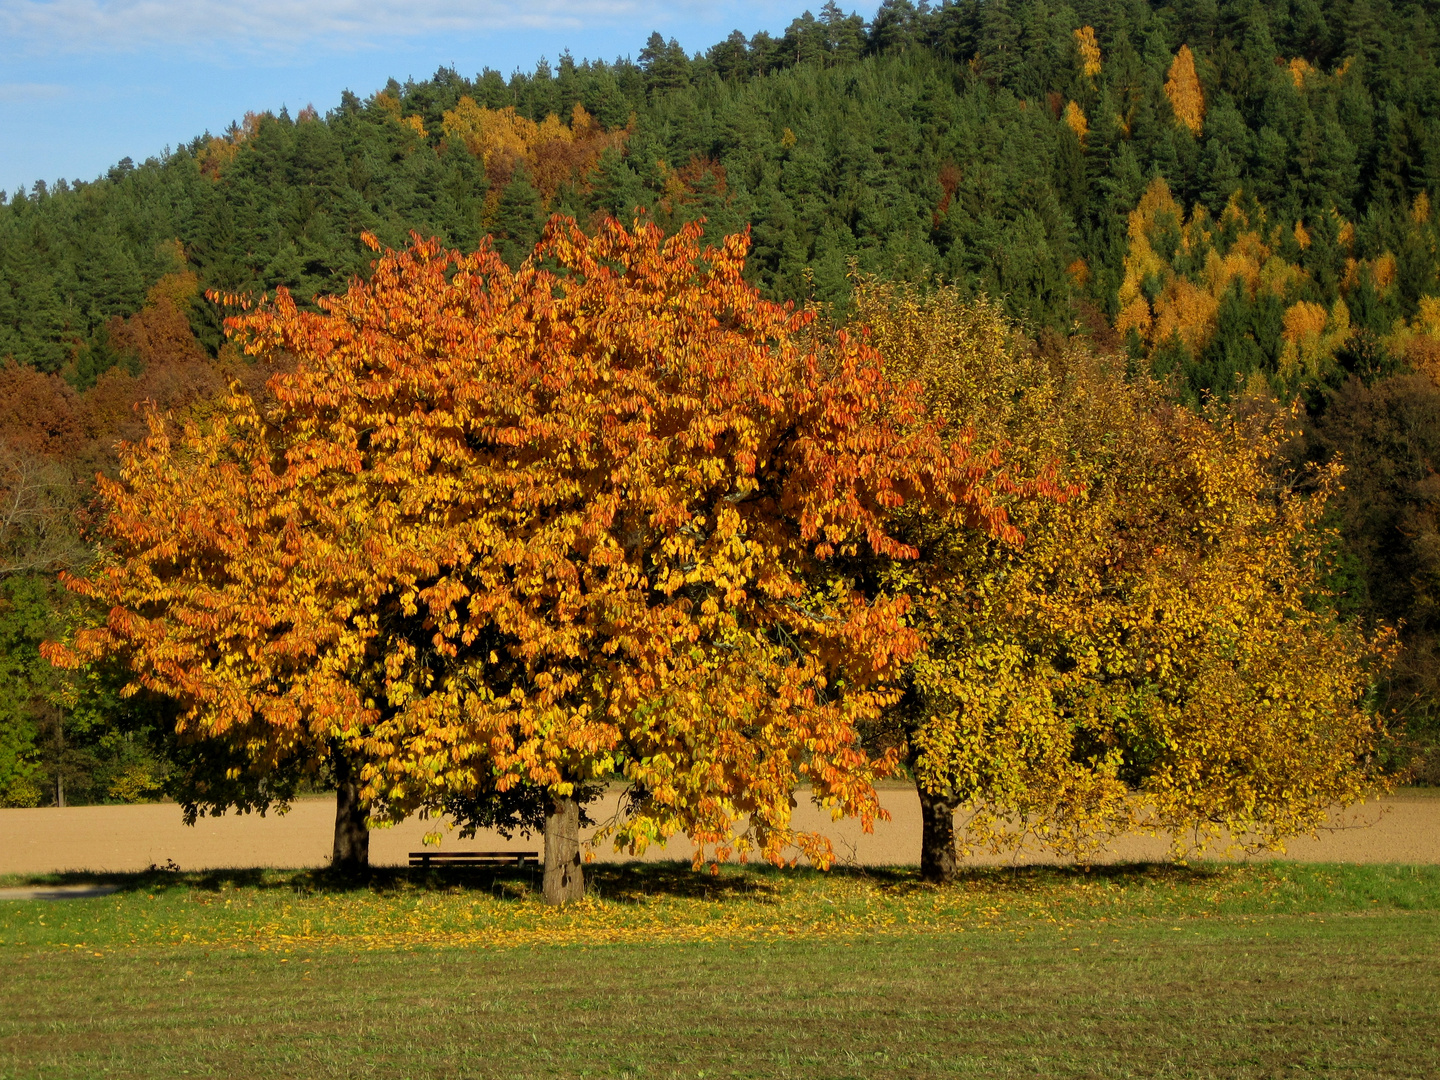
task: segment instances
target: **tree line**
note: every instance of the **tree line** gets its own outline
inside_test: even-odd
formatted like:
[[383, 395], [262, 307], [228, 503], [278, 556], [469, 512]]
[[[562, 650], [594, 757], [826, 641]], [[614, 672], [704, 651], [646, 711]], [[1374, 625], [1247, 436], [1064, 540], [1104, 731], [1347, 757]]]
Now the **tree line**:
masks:
[[[1369, 1], [1288, 4], [965, 2], [918, 10], [899, 0], [865, 22], [833, 5], [796, 20], [783, 37], [735, 35], [694, 58], [654, 34], [633, 63], [561, 60], [505, 79], [491, 69], [471, 80], [444, 68], [427, 81], [391, 84], [363, 101], [348, 91], [330, 114], [252, 115], [220, 136], [205, 136], [136, 168], [128, 159], [93, 183], [36, 184], [12, 194], [4, 215], [0, 351], [48, 371], [72, 366], [80, 384], [113, 361], [101, 333], [110, 316], [132, 314], [170, 263], [162, 248], [179, 237], [204, 289], [290, 289], [299, 299], [339, 291], [367, 262], [356, 238], [365, 229], [398, 246], [412, 228], [465, 250], [492, 233], [513, 264], [530, 250], [548, 213], [625, 215], [644, 205], [666, 229], [704, 216], [713, 238], [750, 224], [756, 242], [748, 273], [767, 296], [845, 302], [850, 262], [885, 277], [937, 276], [998, 298], [1032, 325], [1066, 331], [1090, 303], [1112, 328], [1122, 318], [1131, 214], [1157, 175], [1176, 199], [1175, 241], [1196, 209], [1218, 223], [1239, 192], [1238, 211], [1272, 254], [1300, 268], [1280, 301], [1347, 302], [1353, 323], [1381, 339], [1436, 289], [1432, 222], [1413, 203], [1435, 183], [1436, 22], [1423, 6]], [[1252, 312], [1253, 282], [1246, 282], [1212, 345], [1180, 334], [1194, 361], [1233, 355], [1223, 366], [1273, 374], [1284, 344], [1270, 314]], [[1235, 371], [1192, 372], [1193, 389], [1229, 392]], [[212, 351], [221, 337], [214, 313], [196, 313], [197, 332]], [[1216, 240], [1222, 259], [1235, 239]]]

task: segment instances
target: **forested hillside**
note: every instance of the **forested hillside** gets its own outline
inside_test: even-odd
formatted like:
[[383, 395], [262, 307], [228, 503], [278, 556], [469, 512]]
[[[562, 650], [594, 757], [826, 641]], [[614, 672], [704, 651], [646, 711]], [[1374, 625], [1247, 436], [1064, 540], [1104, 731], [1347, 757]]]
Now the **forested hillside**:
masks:
[[[1345, 460], [1352, 471], [1334, 514], [1346, 540], [1332, 571], [1355, 617], [1403, 623], [1407, 650], [1387, 691], [1419, 731], [1430, 723], [1440, 618], [1440, 388], [1440, 5], [1379, 0], [1075, 0], [962, 0], [933, 7], [889, 0], [868, 19], [828, 4], [795, 20], [783, 36], [734, 34], [695, 57], [654, 34], [633, 61], [540, 63], [532, 73], [464, 75], [450, 70], [361, 97], [347, 91], [334, 111], [255, 116], [138, 165], [126, 159], [94, 182], [38, 183], [0, 198], [0, 341], [4, 478], [10, 503], [38, 508], [7, 518], [0, 643], [17, 688], [0, 707], [52, 740], [54, 762], [78, 761], [55, 716], [83, 715], [32, 655], [36, 643], [64, 619], [50, 575], [84, 556], [78, 534], [84, 477], [109, 467], [114, 440], [134, 430], [133, 401], [181, 405], [212, 393], [247, 366], [222, 346], [221, 313], [203, 295], [289, 289], [303, 304], [369, 271], [362, 231], [402, 246], [412, 231], [472, 250], [487, 233], [512, 264], [529, 251], [551, 212], [588, 222], [642, 213], [667, 229], [703, 217], [711, 236], [751, 228], [750, 277], [769, 298], [819, 301], [847, 314], [854, 273], [922, 283], [940, 280], [999, 299], [1042, 347], [1074, 334], [1165, 377], [1183, 400], [1301, 399], [1308, 419], [1296, 459]], [[125, 791], [125, 749], [113, 741], [74, 767], [74, 783], [96, 798]], [[0, 715], [0, 799], [25, 752]], [[51, 799], [63, 763], [43, 775]], [[104, 685], [81, 688], [103, 706]]]
[[[548, 212], [627, 214], [642, 205], [667, 225], [705, 215], [716, 233], [747, 223], [754, 229], [753, 274], [773, 297], [844, 299], [848, 264], [886, 275], [938, 275], [1005, 298], [1014, 314], [1062, 331], [1094, 305], [1095, 314], [1186, 371], [1195, 387], [1232, 391], [1235, 371], [1300, 374], [1285, 348], [1304, 318], [1285, 313], [1301, 301], [1331, 309], [1343, 299], [1351, 327], [1367, 342], [1393, 337], [1396, 319], [1415, 319], [1421, 297], [1440, 290], [1428, 193], [1440, 178], [1440, 73], [1433, 55], [1440, 32], [1433, 7], [1369, 1], [1278, 4], [961, 2], [919, 12], [904, 1], [884, 5], [868, 23], [833, 6], [796, 20], [783, 38], [733, 36], [694, 59], [654, 35], [634, 62], [540, 65], [533, 74], [464, 76], [448, 71], [360, 99], [349, 92], [329, 115], [261, 116], [136, 167], [126, 160], [98, 181], [16, 192], [0, 220], [0, 352], [83, 385], [111, 361], [105, 321], [138, 310], [150, 285], [173, 269], [173, 239], [204, 288], [334, 291], [369, 262], [356, 239], [363, 228], [397, 244], [413, 229], [465, 248], [490, 232], [510, 251], [527, 250]], [[207, 348], [218, 345], [213, 316], [197, 310], [193, 319]], [[1317, 369], [1313, 347], [1298, 363]]]

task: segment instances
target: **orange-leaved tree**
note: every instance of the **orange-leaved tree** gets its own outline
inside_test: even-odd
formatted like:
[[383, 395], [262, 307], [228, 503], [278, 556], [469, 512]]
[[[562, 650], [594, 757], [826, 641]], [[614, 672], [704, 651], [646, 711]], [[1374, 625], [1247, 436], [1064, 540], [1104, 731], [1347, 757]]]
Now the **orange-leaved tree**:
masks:
[[354, 764], [357, 802], [376, 820], [428, 809], [495, 821], [495, 806], [540, 804], [545, 817], [547, 898], [564, 901], [582, 890], [576, 792], [595, 780], [624, 779], [631, 796], [610, 830], [631, 851], [684, 832], [701, 858], [757, 851], [776, 863], [795, 850], [825, 864], [829, 842], [791, 828], [792, 792], [807, 781], [820, 804], [869, 823], [880, 811], [871, 780], [894, 760], [866, 754], [857, 732], [890, 700], [890, 679], [919, 643], [904, 621], [905, 601], [842, 575], [833, 556], [868, 551], [893, 560], [914, 554], [885, 531], [886, 512], [919, 501], [963, 526], [1015, 539], [992, 494], [1006, 482], [995, 454], [978, 457], [926, 414], [917, 385], [895, 383], [863, 340], [815, 331], [811, 314], [764, 301], [743, 278], [745, 236], [702, 250], [698, 224], [666, 240], [653, 226], [606, 223], [595, 237], [556, 217], [530, 259], [514, 272], [487, 246], [467, 257], [425, 240], [380, 258], [370, 279], [304, 313], [284, 294], [229, 323], [249, 353], [294, 364], [268, 384], [275, 403], [264, 410], [243, 392], [179, 432], [152, 416], [150, 439], [129, 449], [120, 481], [104, 485], [111, 552], [76, 588], [107, 603], [110, 619], [52, 654], [63, 661], [120, 652], [142, 684], [183, 700], [182, 726], [210, 738], [237, 740], [260, 763], [302, 751]]

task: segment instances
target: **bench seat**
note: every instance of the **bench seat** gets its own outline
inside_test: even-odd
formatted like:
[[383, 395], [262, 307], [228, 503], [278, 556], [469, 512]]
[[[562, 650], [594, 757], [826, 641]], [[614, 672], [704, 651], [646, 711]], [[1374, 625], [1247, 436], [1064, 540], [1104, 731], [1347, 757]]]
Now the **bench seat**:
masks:
[[409, 853], [409, 866], [422, 868], [441, 867], [537, 867], [539, 863], [539, 853], [535, 851], [420, 851]]

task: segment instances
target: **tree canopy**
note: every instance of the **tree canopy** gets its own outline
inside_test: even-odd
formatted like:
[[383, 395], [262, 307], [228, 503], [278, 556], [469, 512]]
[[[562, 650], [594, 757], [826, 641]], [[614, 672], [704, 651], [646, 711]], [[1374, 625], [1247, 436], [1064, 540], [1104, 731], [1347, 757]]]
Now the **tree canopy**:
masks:
[[1314, 468], [1289, 476], [1275, 465], [1296, 418], [1267, 400], [1233, 414], [1200, 415], [1171, 401], [1163, 386], [1077, 347], [1044, 358], [1017, 341], [994, 305], [967, 305], [950, 289], [925, 297], [892, 285], [866, 283], [858, 307], [891, 371], [923, 378], [931, 404], [987, 443], [1005, 445], [1010, 466], [1021, 475], [1059, 463], [1069, 499], [1018, 502], [1012, 518], [1027, 538], [1023, 547], [947, 527], [910, 507], [895, 511], [921, 558], [891, 567], [888, 586], [914, 598], [913, 622], [926, 641], [909, 668], [905, 690], [876, 734], [904, 747], [925, 810], [925, 875], [943, 881], [955, 869], [950, 820], [963, 808], [967, 845], [998, 848], [1036, 843], [1082, 859], [1135, 826], [1164, 829], [1184, 854], [1221, 839], [1264, 849], [1323, 824], [1334, 805], [1354, 802], [1376, 782], [1379, 724], [1369, 694], [1393, 647], [1388, 631], [1371, 637], [1339, 616], [1327, 578], [1336, 536], [1323, 525], [1327, 506], [1339, 491], [1338, 467]]
[[152, 410], [147, 438], [124, 451], [119, 478], [100, 482], [107, 550], [88, 573], [65, 580], [109, 615], [48, 655], [67, 665], [118, 655], [138, 686], [181, 702], [180, 733], [222, 743], [259, 775], [327, 759], [358, 776], [359, 800], [389, 818], [529, 786], [567, 803], [586, 781], [622, 777], [636, 793], [615, 835], [635, 851], [680, 831], [717, 858], [754, 849], [775, 862], [791, 847], [826, 865], [829, 841], [790, 829], [791, 793], [803, 777], [821, 804], [871, 823], [879, 809], [871, 780], [893, 762], [866, 754], [858, 730], [887, 704], [895, 670], [920, 644], [903, 619], [907, 603], [828, 569], [833, 559], [863, 551], [894, 561], [915, 553], [887, 532], [887, 511], [923, 504], [951, 525], [1018, 540], [994, 494], [1013, 490], [994, 454], [972, 455], [963, 434], [946, 439], [911, 384], [892, 381], [862, 337], [813, 330], [814, 313], [766, 301], [743, 279], [745, 237], [702, 249], [697, 225], [666, 240], [654, 225], [606, 223], [593, 238], [557, 217], [530, 258], [513, 272], [488, 244], [469, 257], [424, 240], [380, 258], [368, 280], [304, 313], [286, 293], [229, 323], [247, 352], [290, 362], [269, 380], [269, 408], [237, 388], [207, 415], [177, 426]]

